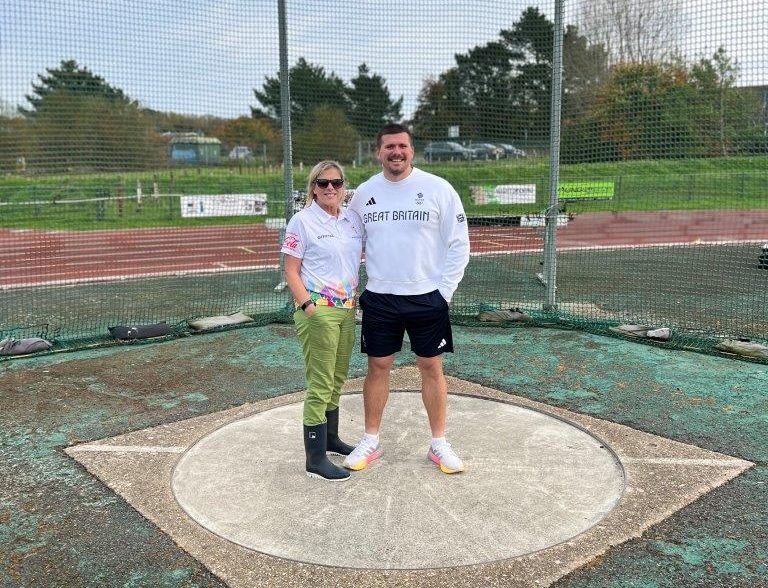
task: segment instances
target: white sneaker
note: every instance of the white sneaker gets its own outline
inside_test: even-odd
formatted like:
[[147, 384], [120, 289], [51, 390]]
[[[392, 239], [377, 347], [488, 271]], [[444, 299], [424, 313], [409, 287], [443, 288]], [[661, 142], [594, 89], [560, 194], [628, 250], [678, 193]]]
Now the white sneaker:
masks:
[[464, 464], [447, 441], [440, 444], [436, 447], [431, 446], [427, 454], [428, 459], [435, 463], [440, 468], [442, 472], [447, 474], [458, 473], [464, 471]]
[[363, 470], [373, 461], [381, 456], [382, 452], [378, 441], [372, 442], [364, 436], [355, 448], [344, 460], [342, 465], [346, 468], [355, 471]]

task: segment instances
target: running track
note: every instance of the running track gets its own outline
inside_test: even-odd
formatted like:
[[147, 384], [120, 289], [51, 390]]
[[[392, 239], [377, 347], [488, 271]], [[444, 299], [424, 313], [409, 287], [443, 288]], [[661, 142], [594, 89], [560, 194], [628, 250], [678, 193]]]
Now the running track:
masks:
[[[256, 224], [250, 225], [76, 232], [58, 231], [0, 229], [0, 289], [38, 285], [110, 280], [134, 277], [218, 272], [277, 267], [279, 262], [279, 231]], [[753, 211], [692, 211], [618, 214], [596, 213], [578, 215], [557, 230], [557, 247], [559, 251], [571, 249], [768, 241], [768, 210]], [[476, 255], [508, 252], [541, 251], [543, 246], [543, 228], [470, 226], [471, 250]]]

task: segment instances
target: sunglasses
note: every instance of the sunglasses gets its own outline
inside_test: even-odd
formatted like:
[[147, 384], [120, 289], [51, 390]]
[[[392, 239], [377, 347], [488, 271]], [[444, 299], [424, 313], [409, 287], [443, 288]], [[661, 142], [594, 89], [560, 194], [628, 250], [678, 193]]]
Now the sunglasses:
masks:
[[340, 189], [344, 184], [344, 179], [316, 179], [315, 184], [322, 189], [328, 188], [329, 184], [333, 186], [334, 189]]

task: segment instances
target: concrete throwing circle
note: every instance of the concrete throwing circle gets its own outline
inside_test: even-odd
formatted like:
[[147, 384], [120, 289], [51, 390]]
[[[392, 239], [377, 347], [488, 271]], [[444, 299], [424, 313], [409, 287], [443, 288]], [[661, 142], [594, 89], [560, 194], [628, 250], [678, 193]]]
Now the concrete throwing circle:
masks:
[[[224, 426], [196, 443], [178, 462], [172, 476], [172, 490], [181, 507], [204, 528], [239, 545], [274, 556], [314, 564], [367, 569], [417, 569], [479, 564], [520, 556], [566, 541], [596, 524], [618, 503], [624, 488], [624, 473], [614, 454], [597, 439], [576, 426], [537, 411], [481, 398], [448, 395], [449, 439], [467, 465], [466, 473], [444, 475], [426, 457], [430, 436], [425, 412], [418, 392], [398, 392], [390, 395], [381, 431], [382, 457], [346, 482], [331, 483], [305, 476], [301, 403], [270, 409]], [[355, 444], [363, 431], [361, 394], [341, 396], [340, 436]], [[330, 456], [340, 466], [342, 457]]]

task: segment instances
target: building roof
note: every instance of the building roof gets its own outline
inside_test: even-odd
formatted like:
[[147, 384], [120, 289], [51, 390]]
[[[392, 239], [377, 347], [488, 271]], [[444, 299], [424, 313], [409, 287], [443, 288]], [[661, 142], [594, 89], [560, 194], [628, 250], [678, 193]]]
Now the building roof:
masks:
[[206, 137], [198, 135], [194, 133], [181, 133], [174, 136], [169, 140], [171, 144], [183, 143], [186, 144], [221, 144], [220, 140], [214, 137]]

